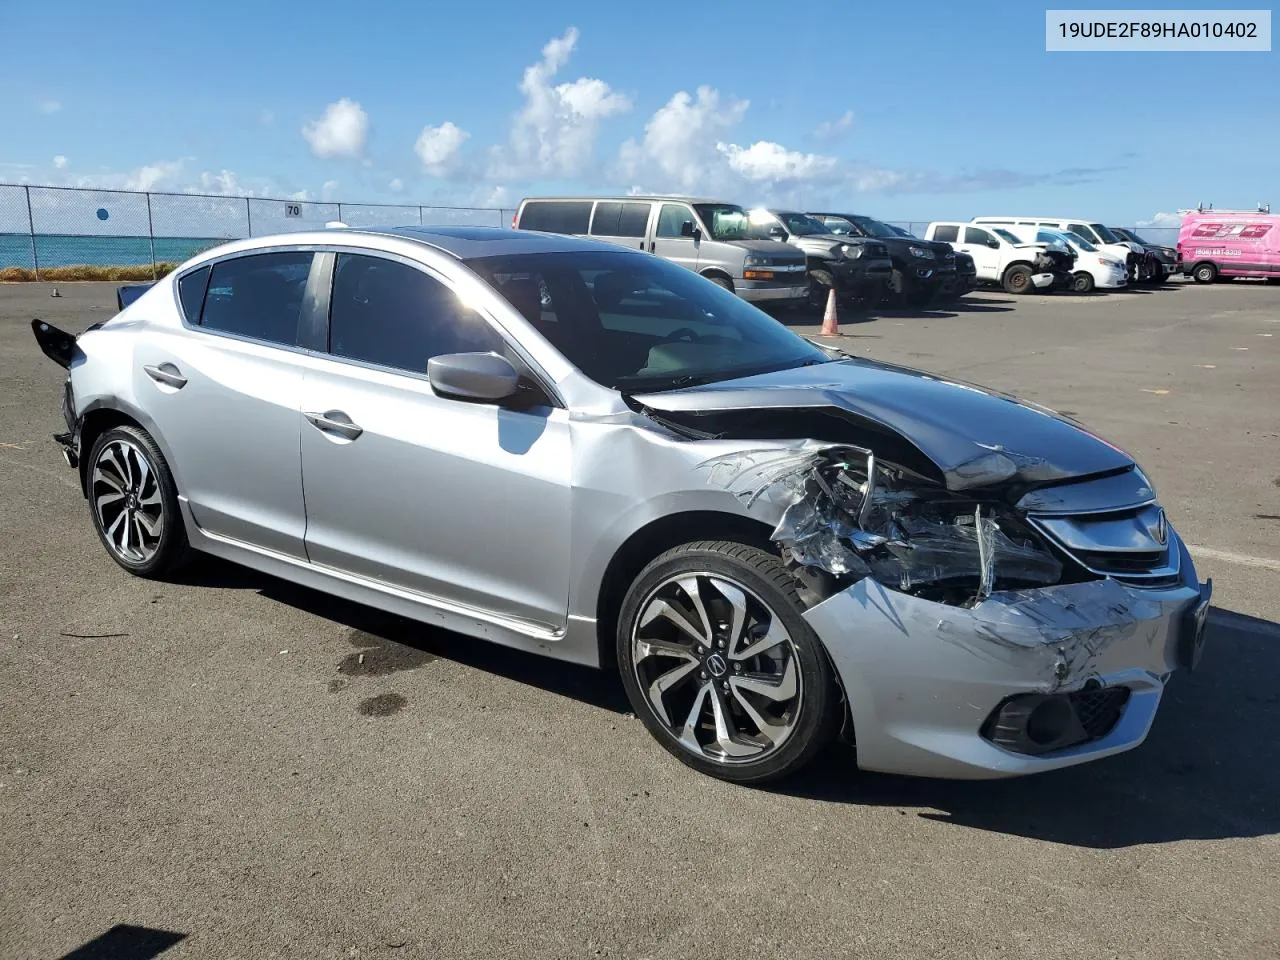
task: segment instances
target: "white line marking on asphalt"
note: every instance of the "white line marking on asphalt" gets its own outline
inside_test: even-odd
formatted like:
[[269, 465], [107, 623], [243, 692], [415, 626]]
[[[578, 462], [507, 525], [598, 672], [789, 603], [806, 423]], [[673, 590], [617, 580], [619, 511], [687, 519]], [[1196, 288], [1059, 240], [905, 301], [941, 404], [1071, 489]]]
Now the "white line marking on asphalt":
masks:
[[1280, 560], [1241, 554], [1204, 547], [1188, 545], [1188, 550], [1194, 556], [1268, 569], [1280, 572]]

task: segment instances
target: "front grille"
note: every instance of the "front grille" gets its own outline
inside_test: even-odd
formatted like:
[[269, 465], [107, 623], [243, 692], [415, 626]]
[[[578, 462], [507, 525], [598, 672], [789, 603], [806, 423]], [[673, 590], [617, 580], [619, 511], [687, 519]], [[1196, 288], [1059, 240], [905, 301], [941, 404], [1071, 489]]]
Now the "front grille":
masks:
[[868, 243], [864, 245], [864, 256], [879, 258], [883, 258], [888, 256], [887, 248], [884, 244], [878, 243]]
[[1131, 690], [1127, 687], [1110, 687], [1080, 690], [1067, 694], [1081, 726], [1088, 735], [1090, 740], [1098, 739], [1110, 733], [1122, 716], [1124, 708], [1131, 696]]

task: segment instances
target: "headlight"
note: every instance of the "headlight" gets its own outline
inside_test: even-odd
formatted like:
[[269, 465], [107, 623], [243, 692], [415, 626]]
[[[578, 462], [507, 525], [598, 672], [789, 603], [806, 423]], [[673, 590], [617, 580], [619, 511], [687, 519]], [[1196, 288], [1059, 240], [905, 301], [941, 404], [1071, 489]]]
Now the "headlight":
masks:
[[1114, 259], [1104, 258], [1100, 258], [1102, 263], [1106, 266], [1113, 268], [1120, 269], [1124, 267], [1123, 263]]
[[937, 258], [934, 251], [926, 248], [911, 246], [909, 249], [910, 254], [916, 258], [933, 260]]
[[744, 267], [748, 267], [763, 266], [768, 264], [768, 259], [760, 256], [747, 256], [744, 260]]
[[839, 247], [839, 252], [841, 256], [847, 259], [856, 259], [862, 256], [864, 249], [861, 245], [854, 245], [844, 244]]

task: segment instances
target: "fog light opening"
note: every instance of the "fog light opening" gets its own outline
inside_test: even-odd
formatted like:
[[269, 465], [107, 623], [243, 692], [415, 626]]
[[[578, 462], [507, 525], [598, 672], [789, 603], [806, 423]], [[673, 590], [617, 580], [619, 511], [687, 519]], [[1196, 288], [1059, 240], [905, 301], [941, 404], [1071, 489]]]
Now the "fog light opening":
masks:
[[1031, 711], [1026, 723], [1026, 735], [1031, 741], [1039, 746], [1046, 746], [1062, 739], [1075, 716], [1068, 701], [1060, 696], [1045, 699]]

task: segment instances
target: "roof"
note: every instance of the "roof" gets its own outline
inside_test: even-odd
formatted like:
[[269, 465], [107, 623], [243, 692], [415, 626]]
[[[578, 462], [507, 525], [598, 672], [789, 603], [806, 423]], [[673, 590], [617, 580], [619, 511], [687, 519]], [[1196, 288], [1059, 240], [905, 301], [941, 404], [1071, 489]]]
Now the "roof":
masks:
[[[522, 200], [521, 204], [534, 201], [543, 202], [577, 201], [592, 202], [596, 201], [615, 202], [652, 202], [671, 201], [688, 203], [729, 204], [733, 203], [727, 200], [702, 197], [691, 195], [668, 194], [639, 195], [543, 196], [527, 197]], [[737, 207], [742, 204], [731, 204]]]
[[[352, 232], [393, 236], [428, 244], [463, 260], [489, 256], [578, 251], [621, 250], [616, 244], [564, 235], [531, 231], [520, 231], [496, 227], [464, 226], [404, 226], [387, 228], [348, 228]], [[341, 228], [331, 232], [345, 232]]]

